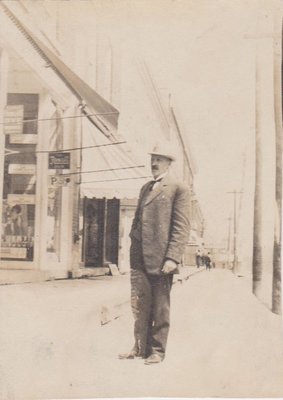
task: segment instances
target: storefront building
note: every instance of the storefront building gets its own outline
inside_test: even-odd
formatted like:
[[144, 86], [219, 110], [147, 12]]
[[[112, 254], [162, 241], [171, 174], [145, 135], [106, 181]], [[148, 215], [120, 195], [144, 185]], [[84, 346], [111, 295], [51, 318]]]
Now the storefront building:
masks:
[[[1, 74], [6, 73], [6, 96], [1, 93], [4, 101], [5, 96], [7, 104], [3, 104], [2, 135], [2, 159], [3, 171], [1, 192], [2, 196], [1, 210], [2, 214], [1, 253], [1, 273], [5, 281], [13, 281], [18, 277], [24, 277], [28, 280], [47, 278], [53, 274], [58, 277], [64, 276], [69, 257], [72, 240], [72, 228], [69, 216], [73, 211], [74, 179], [65, 174], [72, 171], [75, 166], [74, 154], [62, 150], [74, 147], [73, 140], [74, 136], [68, 132], [76, 132], [76, 121], [62, 122], [62, 116], [67, 114], [62, 112], [43, 82], [38, 80], [33, 70], [22, 64], [18, 70], [19, 65], [11, 52], [2, 49], [2, 57], [6, 58], [7, 71], [2, 70]], [[66, 113], [76, 113], [75, 107], [70, 107]], [[20, 76], [24, 73], [25, 79]]]
[[35, 33], [31, 33], [24, 23], [3, 3], [0, 10], [1, 26], [0, 30], [1, 130], [1, 179], [0, 183], [2, 223], [1, 227], [0, 282], [7, 283], [67, 277], [80, 264], [74, 265], [73, 250], [79, 230], [79, 215], [82, 148], [83, 135], [82, 118], [94, 135], [101, 134], [106, 145], [116, 141], [114, 133], [119, 112], [102, 98], [78, 77]]

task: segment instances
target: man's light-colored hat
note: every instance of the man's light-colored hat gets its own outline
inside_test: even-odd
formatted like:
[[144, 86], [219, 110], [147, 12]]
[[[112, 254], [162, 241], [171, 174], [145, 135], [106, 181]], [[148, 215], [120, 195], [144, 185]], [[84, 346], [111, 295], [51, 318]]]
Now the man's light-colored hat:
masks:
[[176, 157], [172, 148], [169, 143], [161, 142], [163, 143], [156, 144], [153, 149], [149, 154], [154, 155], [159, 155], [167, 158], [171, 160], [171, 161], [175, 161], [176, 159]]

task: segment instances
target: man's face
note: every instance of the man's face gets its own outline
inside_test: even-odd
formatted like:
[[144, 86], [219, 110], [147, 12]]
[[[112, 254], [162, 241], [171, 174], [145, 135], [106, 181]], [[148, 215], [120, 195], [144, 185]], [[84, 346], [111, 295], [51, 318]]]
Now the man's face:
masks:
[[171, 160], [163, 156], [157, 155], [152, 155], [151, 158], [151, 168], [154, 179], [156, 179], [161, 175], [165, 173], [168, 169], [171, 163]]

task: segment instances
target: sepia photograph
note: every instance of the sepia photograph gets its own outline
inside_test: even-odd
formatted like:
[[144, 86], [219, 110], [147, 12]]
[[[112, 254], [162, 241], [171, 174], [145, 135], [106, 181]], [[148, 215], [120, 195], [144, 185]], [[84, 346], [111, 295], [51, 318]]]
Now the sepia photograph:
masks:
[[0, 213], [1, 217], [0, 280], [0, 400], [36, 400], [144, 398], [283, 398], [282, 249], [282, 32], [283, 4], [281, 0], [0, 0]]

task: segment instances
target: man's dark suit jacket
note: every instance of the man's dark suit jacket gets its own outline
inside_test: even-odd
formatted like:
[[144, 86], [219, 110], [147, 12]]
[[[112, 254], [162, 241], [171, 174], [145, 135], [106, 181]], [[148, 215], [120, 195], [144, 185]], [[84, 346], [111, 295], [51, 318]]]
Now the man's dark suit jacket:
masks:
[[141, 189], [138, 203], [130, 234], [130, 237], [142, 241], [142, 247], [144, 263], [144, 267], [149, 274], [157, 275], [161, 274], [161, 270], [166, 259], [171, 259], [179, 264], [181, 260], [187, 242], [189, 238], [189, 217], [190, 201], [189, 188], [179, 182], [177, 182], [167, 175], [162, 180], [156, 189], [149, 191], [150, 182], [146, 183]]

